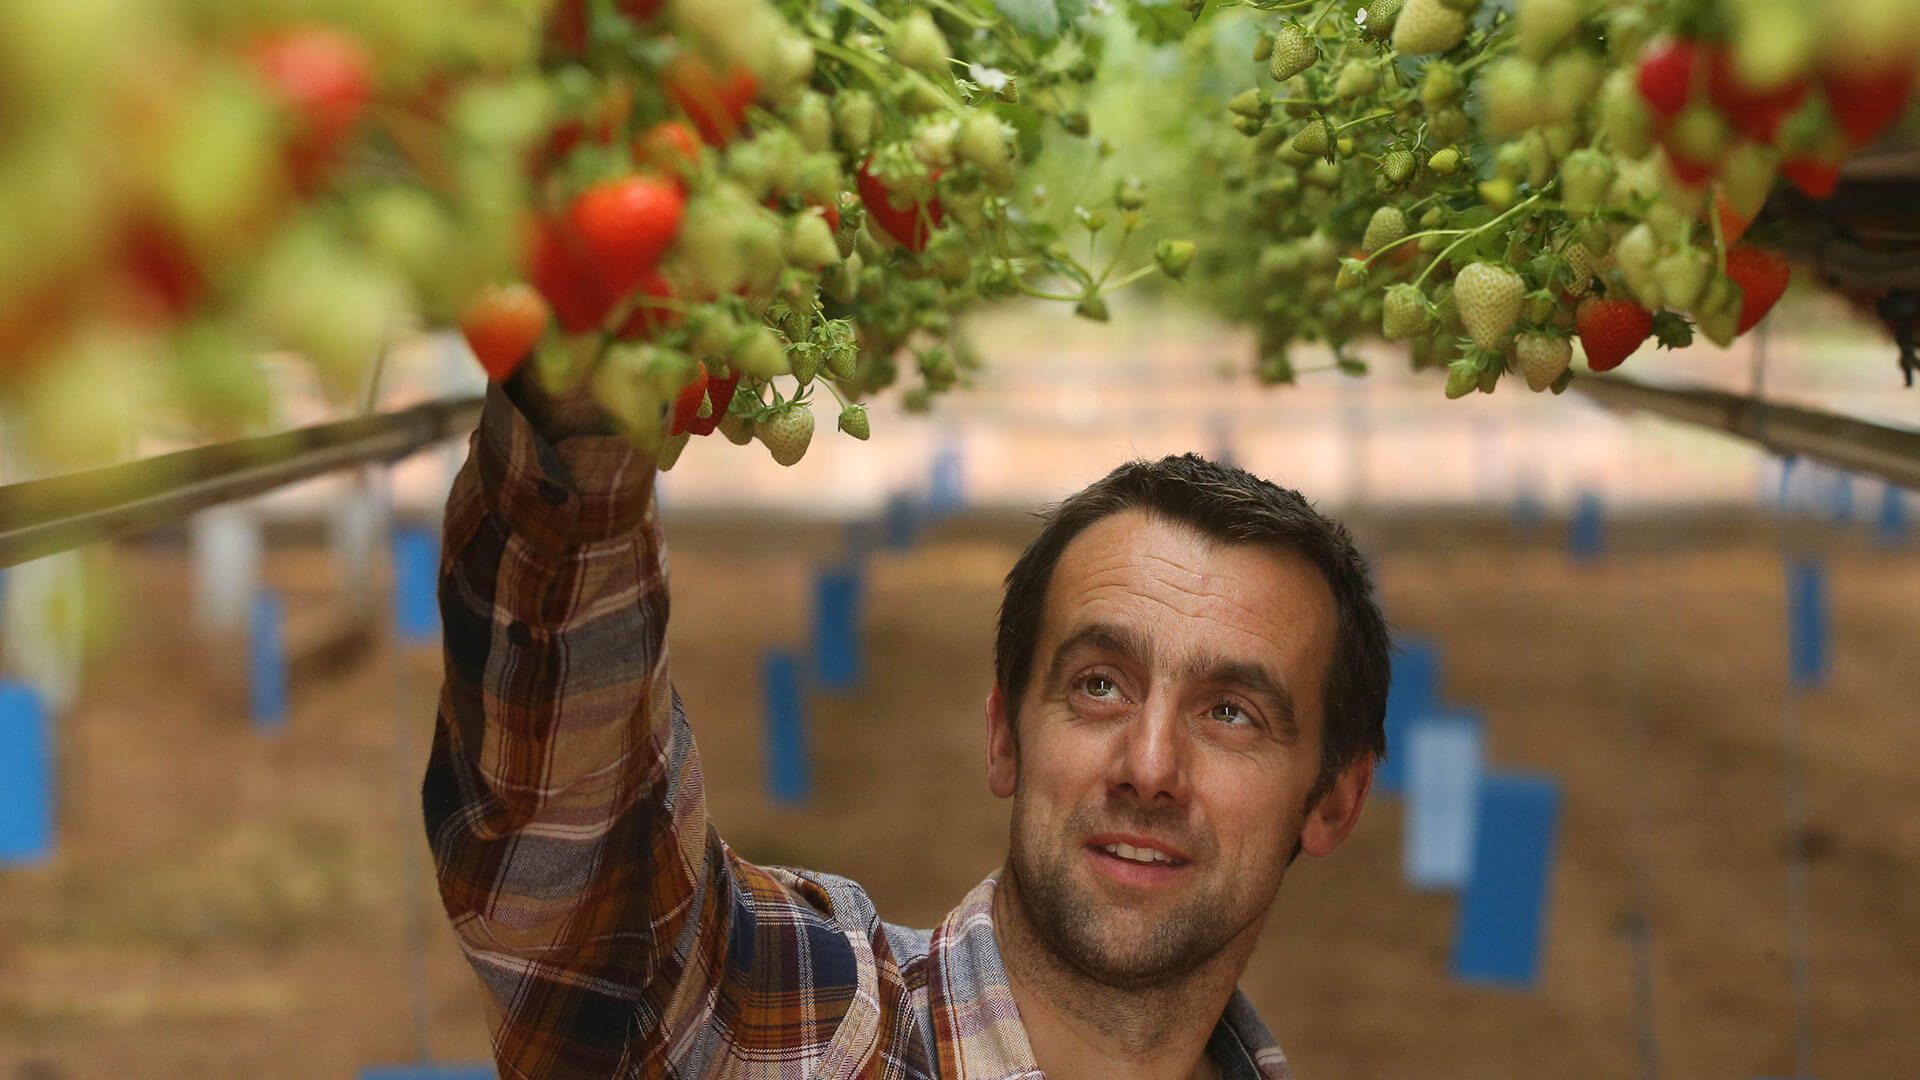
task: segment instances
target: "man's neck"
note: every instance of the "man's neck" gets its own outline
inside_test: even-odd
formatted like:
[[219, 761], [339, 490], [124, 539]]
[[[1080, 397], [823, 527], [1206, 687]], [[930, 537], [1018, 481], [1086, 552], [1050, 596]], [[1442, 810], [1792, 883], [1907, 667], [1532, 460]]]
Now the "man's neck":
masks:
[[1010, 875], [1003, 874], [993, 900], [993, 924], [1011, 989], [1038, 1066], [1052, 1080], [1129, 1076], [1149, 1080], [1206, 1080], [1220, 1075], [1204, 1050], [1232, 994], [1258, 932], [1257, 926], [1244, 942], [1237, 941], [1200, 968], [1173, 982], [1140, 989], [1111, 988], [1065, 965], [1039, 937], [1023, 909]]

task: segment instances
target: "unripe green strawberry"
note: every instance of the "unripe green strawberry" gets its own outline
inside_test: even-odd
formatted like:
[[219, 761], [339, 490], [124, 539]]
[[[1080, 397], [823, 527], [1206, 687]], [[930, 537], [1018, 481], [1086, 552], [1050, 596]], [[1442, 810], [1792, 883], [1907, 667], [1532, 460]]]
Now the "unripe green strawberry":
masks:
[[1538, 60], [1547, 56], [1570, 34], [1579, 27], [1584, 14], [1582, 0], [1521, 0], [1517, 10], [1515, 43], [1522, 55]]
[[1632, 78], [1635, 65], [1643, 49], [1659, 28], [1648, 11], [1634, 5], [1614, 5], [1605, 17], [1604, 37], [1609, 58]]
[[743, 446], [752, 441], [754, 434], [754, 424], [751, 418], [735, 413], [730, 412], [721, 418], [716, 427], [732, 444]]
[[1714, 274], [1703, 292], [1696, 314], [1696, 327], [1700, 333], [1722, 349], [1729, 347], [1737, 336], [1742, 306], [1741, 290], [1725, 274]]
[[870, 420], [864, 404], [848, 404], [841, 410], [838, 420], [838, 429], [857, 440], [866, 441], [870, 435]]
[[1494, 164], [1494, 173], [1496, 177], [1517, 183], [1526, 178], [1529, 167], [1529, 154], [1526, 146], [1522, 140], [1513, 140], [1502, 145], [1495, 151]]
[[1257, 119], [1264, 119], [1270, 114], [1272, 106], [1267, 97], [1256, 87], [1249, 87], [1228, 100], [1227, 107], [1229, 111], [1239, 116]]
[[1429, 206], [1423, 213], [1418, 223], [1420, 228], [1424, 230], [1438, 229], [1444, 226], [1448, 217], [1447, 213], [1441, 206]]
[[1664, 306], [1658, 282], [1653, 273], [1653, 267], [1659, 257], [1659, 242], [1650, 226], [1643, 222], [1632, 227], [1614, 244], [1613, 253], [1616, 266], [1630, 291], [1642, 306], [1650, 310], [1657, 310]]
[[834, 125], [840, 141], [847, 150], [856, 153], [863, 153], [871, 146], [874, 135], [877, 105], [872, 95], [864, 90], [842, 90], [834, 95], [832, 105]]
[[1691, 311], [1706, 283], [1710, 267], [1710, 255], [1703, 249], [1688, 247], [1664, 256], [1656, 261], [1652, 273], [1659, 286], [1665, 306], [1682, 311]]
[[1172, 280], [1181, 280], [1193, 262], [1196, 252], [1195, 244], [1189, 240], [1164, 239], [1158, 243], [1155, 250], [1155, 259], [1163, 273]]
[[1544, 118], [1550, 121], [1574, 120], [1580, 117], [1593, 99], [1606, 74], [1606, 68], [1595, 55], [1582, 49], [1570, 49], [1553, 57], [1542, 69], [1540, 88], [1542, 94], [1541, 107]]
[[809, 446], [814, 429], [814, 418], [810, 408], [803, 404], [790, 402], [775, 409], [769, 417], [755, 426], [754, 434], [767, 448], [773, 459], [782, 466], [791, 466], [801, 460]]
[[895, 24], [890, 49], [895, 60], [908, 68], [937, 79], [950, 75], [949, 66], [950, 46], [929, 13], [923, 9], [914, 8]]
[[1450, 176], [1454, 174], [1460, 163], [1460, 153], [1455, 147], [1445, 147], [1432, 155], [1428, 160], [1427, 165], [1428, 169], [1437, 174], [1444, 176]]
[[1525, 179], [1530, 186], [1537, 190], [1545, 186], [1553, 177], [1555, 159], [1540, 128], [1532, 128], [1521, 137], [1521, 145], [1525, 152], [1527, 165]]
[[1509, 56], [1489, 63], [1478, 82], [1488, 130], [1493, 135], [1503, 137], [1519, 134], [1540, 121], [1541, 88], [1539, 67], [1530, 60]]
[[751, 212], [752, 204], [738, 197], [737, 188], [698, 197], [687, 203], [676, 245], [683, 265], [688, 272], [692, 296], [719, 296], [734, 292], [744, 278], [745, 270], [740, 244], [741, 224]]
[[1596, 266], [1596, 261], [1590, 250], [1581, 243], [1570, 243], [1562, 253], [1569, 267], [1569, 278], [1566, 289], [1569, 294], [1575, 297], [1584, 296], [1590, 289]]
[[1323, 118], [1316, 117], [1305, 124], [1295, 135], [1291, 143], [1292, 150], [1311, 157], [1325, 157], [1331, 154], [1333, 143], [1331, 128], [1327, 121]]
[[1277, 82], [1284, 82], [1313, 66], [1319, 58], [1319, 49], [1304, 27], [1295, 22], [1287, 22], [1276, 32], [1268, 69], [1269, 76]]
[[659, 391], [649, 373], [646, 353], [652, 346], [610, 348], [593, 373], [590, 384], [594, 399], [622, 431], [649, 452], [656, 452], [664, 435], [664, 410], [670, 398]]
[[1462, 357], [1449, 363], [1444, 392], [1448, 400], [1457, 400], [1477, 390], [1480, 380], [1480, 371], [1477, 365]]
[[1568, 120], [1542, 124], [1538, 130], [1550, 153], [1553, 161], [1560, 162], [1580, 144], [1583, 133], [1581, 126], [1575, 121]]
[[1411, 151], [1403, 147], [1394, 147], [1380, 157], [1380, 172], [1383, 179], [1391, 186], [1396, 188], [1405, 184], [1412, 178], [1417, 166], [1416, 158]]
[[1426, 299], [1417, 287], [1403, 283], [1388, 287], [1382, 305], [1382, 335], [1388, 340], [1406, 340], [1426, 333], [1428, 320]]
[[1462, 89], [1462, 83], [1457, 69], [1452, 63], [1442, 60], [1435, 60], [1427, 63], [1419, 83], [1419, 94], [1421, 102], [1430, 109], [1436, 109], [1453, 102], [1458, 98]]
[[818, 208], [812, 208], [789, 219], [782, 243], [782, 251], [788, 262], [801, 268], [815, 271], [840, 261], [841, 255], [831, 228]]
[[1497, 349], [1518, 319], [1525, 291], [1524, 283], [1518, 274], [1502, 266], [1479, 261], [1466, 267], [1455, 277], [1454, 297], [1468, 335], [1483, 349]]
[[734, 342], [729, 360], [732, 366], [750, 376], [762, 379], [770, 379], [778, 375], [789, 374], [791, 369], [787, 351], [771, 328], [762, 325], [749, 328]]
[[1588, 147], [1570, 153], [1560, 167], [1561, 193], [1562, 206], [1569, 214], [1584, 215], [1593, 212], [1600, 207], [1613, 180], [1615, 171], [1612, 159], [1602, 152]]
[[1742, 143], [1731, 151], [1723, 162], [1719, 178], [1730, 207], [1744, 219], [1753, 219], [1765, 203], [1776, 178], [1779, 154], [1771, 148], [1749, 141]]
[[1450, 334], [1457, 334], [1463, 331], [1464, 327], [1461, 321], [1452, 283], [1443, 283], [1435, 289], [1433, 301], [1433, 317], [1435, 325], [1443, 332]]
[[1378, 41], [1385, 41], [1391, 38], [1393, 25], [1403, 5], [1403, 0], [1373, 0], [1366, 9], [1364, 32], [1366, 36]]
[[671, 470], [690, 440], [691, 434], [684, 431], [676, 435], [668, 436], [663, 443], [655, 461], [656, 467], [663, 472]]
[[794, 132], [807, 151], [815, 153], [831, 150], [833, 132], [830, 106], [824, 96], [812, 90], [807, 90], [800, 94], [788, 111], [788, 120]]
[[1513, 207], [1518, 200], [1518, 185], [1514, 180], [1502, 175], [1476, 184], [1476, 191], [1484, 205], [1497, 212], [1503, 212]]
[[1469, 119], [1462, 109], [1455, 107], [1447, 107], [1435, 111], [1429, 123], [1429, 134], [1439, 143], [1452, 143], [1458, 141], [1468, 134], [1470, 127]]
[[986, 182], [997, 190], [1005, 190], [1013, 186], [1015, 149], [999, 116], [991, 111], [981, 110], [970, 114], [961, 124], [955, 147], [959, 159], [977, 166]]
[[1597, 104], [1599, 127], [1611, 142], [1612, 149], [1624, 159], [1637, 159], [1644, 157], [1653, 145], [1652, 117], [1634, 82], [1632, 70], [1620, 69], [1609, 74], [1603, 82]]
[[1381, 206], [1374, 211], [1365, 230], [1362, 242], [1363, 253], [1371, 254], [1405, 237], [1408, 231], [1405, 215], [1399, 208], [1391, 206]]
[[1662, 192], [1661, 171], [1657, 157], [1649, 157], [1617, 163], [1614, 183], [1610, 186], [1605, 202], [1606, 208], [1634, 212], [1651, 203], [1657, 204]]
[[1444, 7], [1469, 17], [1479, 10], [1482, 0], [1442, 0]]
[[1647, 209], [1645, 222], [1663, 247], [1670, 247], [1690, 242], [1695, 223], [1692, 215], [1678, 208], [1670, 201], [1663, 200], [1652, 203]]
[[1697, 102], [1686, 107], [1675, 117], [1669, 130], [1665, 144], [1670, 153], [1677, 153], [1692, 161], [1716, 166], [1729, 148], [1732, 132], [1726, 122], [1709, 103]]
[[1407, 0], [1396, 21], [1392, 38], [1393, 49], [1404, 55], [1438, 54], [1447, 52], [1460, 43], [1467, 30], [1467, 16], [1450, 8], [1440, 0]]
[[1513, 360], [1515, 369], [1524, 377], [1530, 390], [1537, 392], [1546, 391], [1570, 367], [1572, 356], [1571, 342], [1565, 337], [1543, 333], [1522, 333], [1515, 339]]
[[1351, 99], [1373, 93], [1379, 87], [1379, 74], [1373, 65], [1362, 59], [1356, 58], [1347, 61], [1339, 70], [1334, 83], [1334, 94], [1338, 99]]
[[807, 386], [818, 375], [822, 365], [822, 357], [819, 349], [803, 342], [790, 347], [787, 351], [792, 375], [800, 386]]
[[[1740, 16], [1733, 25], [1732, 58], [1734, 73], [1743, 85], [1758, 88], [1777, 88], [1807, 74], [1813, 66], [1823, 36], [1847, 42], [1848, 36], [1830, 29], [1823, 35], [1821, 21], [1830, 9], [1822, 5], [1805, 4], [1796, 0], [1749, 0], [1740, 6]], [[1891, 8], [1912, 19], [1905, 9], [1895, 5]]]
[[1256, 63], [1265, 63], [1270, 60], [1274, 45], [1274, 38], [1272, 34], [1264, 31], [1257, 36], [1251, 59]]

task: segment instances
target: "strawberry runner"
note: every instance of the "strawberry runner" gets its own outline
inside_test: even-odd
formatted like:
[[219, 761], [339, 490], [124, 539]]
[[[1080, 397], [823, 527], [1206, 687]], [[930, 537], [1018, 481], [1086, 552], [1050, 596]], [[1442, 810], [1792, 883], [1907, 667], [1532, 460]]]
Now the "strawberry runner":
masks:
[[[503, 1077], [860, 1077], [1013, 1080], [1041, 1077], [1007, 981], [990, 914], [996, 878], [989, 876], [931, 931], [884, 923], [859, 884], [833, 875], [749, 864], [725, 845], [707, 818], [699, 757], [679, 698], [668, 681], [668, 561], [651, 498], [651, 463], [618, 436], [544, 441], [495, 384], [447, 507], [440, 588], [447, 674], [422, 797], [445, 910], [490, 1002], [495, 1056]], [[1206, 1048], [1225, 1080], [1284, 1080], [1292, 1075], [1281, 1050], [1244, 995], [1234, 992]]]

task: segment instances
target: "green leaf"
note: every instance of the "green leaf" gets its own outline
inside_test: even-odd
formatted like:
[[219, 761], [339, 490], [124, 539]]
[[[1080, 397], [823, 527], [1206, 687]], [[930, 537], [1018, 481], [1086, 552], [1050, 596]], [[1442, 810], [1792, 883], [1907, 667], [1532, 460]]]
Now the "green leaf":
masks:
[[1022, 35], [1043, 42], [1052, 40], [1058, 36], [1062, 27], [1062, 17], [1060, 7], [1056, 0], [995, 0], [995, 5], [1010, 24]]
[[1126, 6], [1128, 16], [1135, 25], [1144, 41], [1153, 44], [1168, 44], [1182, 40], [1194, 23], [1194, 16], [1177, 0], [1128, 0]]

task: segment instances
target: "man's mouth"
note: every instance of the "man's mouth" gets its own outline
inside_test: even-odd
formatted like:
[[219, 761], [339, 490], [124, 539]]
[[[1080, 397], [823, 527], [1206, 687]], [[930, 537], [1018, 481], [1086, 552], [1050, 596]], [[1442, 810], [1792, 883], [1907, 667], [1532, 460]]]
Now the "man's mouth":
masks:
[[1130, 836], [1123, 838], [1108, 835], [1091, 838], [1089, 847], [1119, 860], [1145, 866], [1177, 867], [1187, 865], [1189, 861], [1179, 849], [1144, 837]]
[[1152, 848], [1142, 848], [1120, 843], [1101, 845], [1101, 850], [1120, 858], [1135, 862], [1148, 863], [1175, 864], [1180, 862], [1168, 854]]

